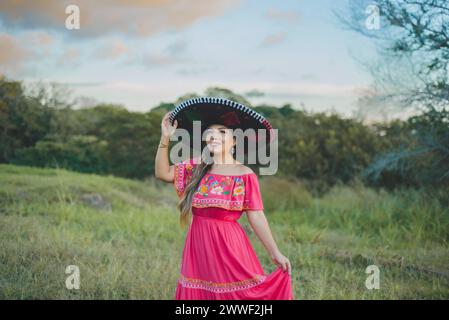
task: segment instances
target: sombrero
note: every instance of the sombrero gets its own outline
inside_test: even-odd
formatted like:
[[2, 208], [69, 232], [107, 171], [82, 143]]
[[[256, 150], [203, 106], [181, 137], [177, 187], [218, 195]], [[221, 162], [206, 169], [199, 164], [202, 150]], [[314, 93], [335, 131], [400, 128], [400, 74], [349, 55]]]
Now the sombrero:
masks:
[[[247, 139], [257, 141], [257, 145], [262, 141], [262, 137], [260, 137], [258, 129], [265, 129], [265, 135], [266, 143], [270, 143], [274, 137], [274, 130], [271, 124], [264, 116], [252, 109], [242, 104], [225, 98], [211, 97], [199, 97], [186, 100], [176, 106], [173, 110], [170, 116], [170, 124], [173, 125], [174, 121], [177, 120], [178, 128], [186, 129], [191, 135], [193, 131], [193, 121], [201, 121], [201, 134], [210, 124], [223, 124], [232, 129], [240, 129], [244, 130], [254, 128], [255, 134], [247, 136]], [[245, 143], [245, 153], [248, 153], [247, 144]], [[202, 147], [204, 146], [204, 142], [202, 142]]]

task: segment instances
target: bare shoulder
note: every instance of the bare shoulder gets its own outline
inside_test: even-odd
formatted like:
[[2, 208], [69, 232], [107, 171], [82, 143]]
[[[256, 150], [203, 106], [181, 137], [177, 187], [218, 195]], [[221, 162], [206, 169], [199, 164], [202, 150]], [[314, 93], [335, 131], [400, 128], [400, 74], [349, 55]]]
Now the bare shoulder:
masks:
[[250, 174], [255, 172], [250, 168], [242, 164], [240, 164], [239, 167], [240, 174]]

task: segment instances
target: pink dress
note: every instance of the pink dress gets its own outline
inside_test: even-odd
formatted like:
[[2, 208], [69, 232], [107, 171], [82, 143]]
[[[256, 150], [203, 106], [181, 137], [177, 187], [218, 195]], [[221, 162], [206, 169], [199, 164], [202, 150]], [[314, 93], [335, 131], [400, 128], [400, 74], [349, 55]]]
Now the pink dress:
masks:
[[[264, 210], [257, 175], [253, 173], [240, 175], [225, 175], [206, 173], [202, 179], [192, 201], [192, 221], [187, 232], [182, 257], [181, 268], [175, 295], [175, 300], [293, 300], [291, 281], [291, 276], [280, 267], [267, 276], [264, 271], [243, 227], [237, 221], [245, 210]], [[175, 175], [174, 184], [179, 197], [181, 196], [194, 168], [198, 164], [192, 159], [188, 159], [175, 165]]]

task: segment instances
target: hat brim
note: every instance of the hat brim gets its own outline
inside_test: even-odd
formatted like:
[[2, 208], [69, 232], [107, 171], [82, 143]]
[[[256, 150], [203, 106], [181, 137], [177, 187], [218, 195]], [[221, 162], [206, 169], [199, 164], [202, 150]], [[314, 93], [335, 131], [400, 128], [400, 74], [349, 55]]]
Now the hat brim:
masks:
[[[265, 129], [265, 141], [268, 145], [274, 138], [274, 132], [273, 128], [267, 119], [257, 112], [248, 107], [233, 101], [222, 98], [202, 97], [204, 98], [195, 98], [187, 100], [175, 107], [170, 116], [170, 123], [173, 125], [175, 119], [178, 124], [177, 128], [181, 128], [187, 130], [192, 136], [193, 130], [193, 121], [201, 121], [201, 133], [209, 126], [213, 124], [222, 124], [232, 129], [241, 129], [245, 132], [248, 129], [254, 129], [254, 134], [246, 135], [245, 139], [251, 140], [257, 142], [257, 145], [263, 141], [263, 136], [259, 135], [259, 129]], [[245, 153], [248, 153], [247, 142], [245, 142]], [[205, 145], [202, 140], [201, 149]], [[193, 147], [192, 141], [190, 146]]]

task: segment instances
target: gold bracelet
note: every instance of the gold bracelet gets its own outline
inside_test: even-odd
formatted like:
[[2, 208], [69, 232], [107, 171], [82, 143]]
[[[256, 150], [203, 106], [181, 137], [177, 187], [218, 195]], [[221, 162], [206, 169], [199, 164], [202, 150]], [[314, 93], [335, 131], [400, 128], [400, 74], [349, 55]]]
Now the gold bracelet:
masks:
[[159, 148], [166, 148], [168, 145], [161, 143], [159, 144]]

